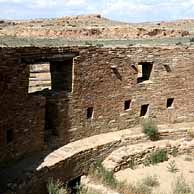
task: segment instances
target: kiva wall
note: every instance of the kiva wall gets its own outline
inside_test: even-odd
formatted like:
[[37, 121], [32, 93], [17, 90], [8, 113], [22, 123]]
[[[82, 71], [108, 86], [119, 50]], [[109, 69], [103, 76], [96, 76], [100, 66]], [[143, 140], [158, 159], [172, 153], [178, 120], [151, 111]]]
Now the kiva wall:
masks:
[[[194, 102], [194, 83], [193, 79], [194, 73], [194, 48], [189, 48], [171, 47], [167, 48], [163, 47], [127, 47], [123, 48], [89, 47], [40, 48], [32, 47], [27, 47], [23, 48], [0, 48], [0, 105], [1, 109], [0, 114], [0, 161], [12, 158], [18, 158], [27, 153], [43, 149], [44, 145], [50, 141], [54, 137], [58, 138], [57, 142], [58, 146], [72, 141], [96, 134], [128, 128], [138, 123], [145, 117], [149, 116], [155, 118], [158, 123], [169, 123], [193, 121], [194, 114], [194, 110], [193, 106]], [[28, 89], [30, 73], [29, 65], [41, 62], [49, 62], [51, 66], [51, 72], [53, 90], [36, 93], [28, 93]], [[148, 76], [145, 67], [151, 64], [152, 66], [150, 76]], [[146, 80], [141, 79], [142, 74], [141, 67], [143, 72], [146, 73]], [[59, 76], [62, 82], [58, 83]]]
[[[80, 51], [80, 57], [75, 60], [74, 96], [72, 100], [72, 111], [74, 127], [72, 129], [76, 128], [79, 132], [80, 138], [86, 134], [89, 135], [127, 128], [140, 122], [142, 118], [140, 115], [142, 105], [150, 104], [146, 115], [155, 118], [159, 123], [191, 121], [193, 118], [194, 110], [191, 105], [194, 101], [193, 92], [193, 86], [192, 82], [194, 73], [194, 54], [192, 49], [168, 48], [154, 48], [148, 47], [146, 48], [130, 47], [128, 48], [90, 48], [88, 52]], [[137, 68], [139, 62], [148, 62], [153, 63], [150, 79], [141, 83], [137, 83], [138, 72]], [[86, 119], [86, 111], [88, 107], [93, 107], [93, 119]], [[173, 105], [167, 108], [167, 98], [174, 98]], [[124, 103], [130, 99], [130, 107], [125, 111]], [[165, 65], [170, 67], [170, 72], [167, 72]]]

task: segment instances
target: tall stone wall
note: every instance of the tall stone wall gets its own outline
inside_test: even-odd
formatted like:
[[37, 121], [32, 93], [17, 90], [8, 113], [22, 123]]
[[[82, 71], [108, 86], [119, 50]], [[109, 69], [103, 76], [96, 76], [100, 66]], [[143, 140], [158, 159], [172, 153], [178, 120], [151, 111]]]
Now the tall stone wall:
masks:
[[[168, 47], [118, 47], [114, 48], [98, 47], [79, 47], [47, 48], [26, 47], [22, 48], [0, 48], [0, 105], [1, 109], [0, 114], [0, 161], [7, 159], [19, 157], [26, 153], [43, 149], [46, 131], [44, 126], [52, 127], [53, 136], [58, 136], [59, 140], [57, 142], [59, 145], [96, 134], [128, 128], [138, 123], [143, 119], [140, 115], [142, 105], [149, 105], [146, 116], [154, 117], [159, 123], [173, 123], [178, 122], [193, 121], [194, 115], [194, 83], [193, 79], [194, 75], [194, 48]], [[60, 62], [62, 56], [71, 53], [76, 53], [73, 60], [72, 73], [72, 91], [59, 90], [40, 93], [28, 93], [29, 77], [29, 64], [41, 62], [51, 62], [60, 56]], [[141, 63], [149, 63], [153, 65], [149, 80], [138, 83], [138, 77], [140, 73], [137, 65]], [[167, 98], [174, 98], [173, 104], [167, 108]]]
[[[84, 49], [80, 51], [80, 57], [75, 60], [75, 69], [74, 90], [72, 102], [69, 106], [70, 115], [73, 115], [71, 122], [73, 125], [72, 129], [77, 130], [80, 138], [86, 135], [90, 135], [127, 128], [138, 123], [143, 119], [140, 116], [141, 105], [149, 104], [147, 116], [153, 117], [160, 123], [171, 122], [169, 123], [188, 121], [193, 120], [194, 112], [192, 105], [194, 101], [193, 90], [194, 60], [193, 62], [194, 54], [193, 49], [175, 48], [143, 47], [145, 48], [135, 47], [127, 48], [89, 48], [86, 53]], [[137, 84], [138, 71], [137, 64], [141, 62], [148, 62], [153, 63], [153, 67], [149, 80]], [[93, 107], [93, 119], [86, 119], [86, 112], [88, 107]], [[167, 98], [174, 98], [173, 106], [167, 108]], [[126, 100], [131, 100], [130, 106], [128, 110], [124, 110], [124, 105]], [[171, 72], [167, 72], [165, 65], [169, 66]]]
[[45, 101], [44, 97], [40, 96], [33, 96], [27, 95], [28, 87], [28, 78], [29, 74], [28, 69], [26, 65], [20, 63], [20, 57], [22, 53], [21, 51], [17, 53], [17, 49], [5, 48], [1, 48], [0, 51], [0, 111], [0, 162], [12, 158], [20, 158], [23, 154], [41, 149], [43, 146], [44, 133], [43, 129], [44, 123], [44, 111]]

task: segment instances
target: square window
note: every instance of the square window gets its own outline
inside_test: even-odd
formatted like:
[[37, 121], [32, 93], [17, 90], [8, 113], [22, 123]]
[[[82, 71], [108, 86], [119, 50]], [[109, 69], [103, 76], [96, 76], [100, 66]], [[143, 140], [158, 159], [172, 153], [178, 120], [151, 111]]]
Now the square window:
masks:
[[171, 73], [171, 69], [169, 65], [164, 65], [165, 70], [169, 73], [170, 71]]
[[138, 75], [137, 82], [140, 83], [142, 82], [150, 79], [151, 71], [152, 73], [153, 63], [147, 62], [142, 62], [138, 64]]
[[124, 103], [124, 110], [126, 110], [130, 109], [131, 101], [132, 100], [126, 100]]
[[93, 116], [93, 107], [89, 107], [88, 109], [87, 107], [87, 119], [91, 119]]
[[168, 98], [167, 101], [166, 107], [168, 108], [172, 108], [173, 107], [174, 99], [175, 98]]
[[31, 64], [29, 64], [29, 78], [28, 93], [31, 93], [43, 91], [45, 89], [53, 90], [54, 91], [61, 91], [72, 92], [72, 88], [73, 70], [73, 58], [64, 58], [63, 61], [58, 61], [42, 62]]

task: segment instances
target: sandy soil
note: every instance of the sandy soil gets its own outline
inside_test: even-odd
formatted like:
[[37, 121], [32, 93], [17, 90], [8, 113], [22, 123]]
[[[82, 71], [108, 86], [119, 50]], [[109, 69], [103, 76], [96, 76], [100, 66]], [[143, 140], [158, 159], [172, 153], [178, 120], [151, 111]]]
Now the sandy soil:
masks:
[[[115, 174], [116, 179], [120, 181], [125, 181], [128, 183], [133, 184], [137, 184], [143, 181], [142, 180], [142, 179], [148, 176], [156, 176], [159, 182], [159, 186], [155, 187], [153, 187], [153, 193], [156, 194], [169, 194], [173, 193], [172, 190], [173, 187], [177, 178], [183, 176], [186, 181], [186, 183], [190, 185], [191, 187], [194, 183], [194, 156], [188, 155], [182, 155], [175, 158], [171, 158], [167, 161], [156, 165], [146, 167], [142, 165], [137, 168], [133, 170], [131, 169], [127, 169], [120, 171]], [[174, 160], [177, 168], [178, 168], [178, 172], [175, 173], [169, 172], [168, 168], [170, 160], [171, 161]], [[191, 158], [188, 162], [187, 158]]]
[[84, 187], [85, 185], [88, 190], [90, 194], [90, 191], [93, 194], [119, 194], [118, 192], [114, 191], [110, 188], [105, 186], [101, 183], [96, 180], [96, 181], [94, 180], [90, 177], [82, 176], [81, 179], [81, 183]]
[[22, 20], [16, 21], [12, 20], [0, 20], [0, 36], [29, 37], [42, 37], [55, 38], [82, 39], [126, 39], [141, 38], [145, 39], [149, 38], [176, 37], [186, 37], [194, 34], [194, 19], [181, 20], [165, 22], [164, 21], [158, 22], [136, 23], [126, 23], [112, 20], [107, 18], [103, 18], [100, 14], [92, 14], [90, 15], [76, 16], [46, 19], [26, 20], [27, 21]]

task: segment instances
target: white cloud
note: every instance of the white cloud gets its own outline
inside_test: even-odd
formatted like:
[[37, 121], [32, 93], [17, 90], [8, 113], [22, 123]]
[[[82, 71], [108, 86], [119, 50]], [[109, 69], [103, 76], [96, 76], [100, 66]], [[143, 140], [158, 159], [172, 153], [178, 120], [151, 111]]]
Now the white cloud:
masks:
[[64, 0], [65, 5], [68, 6], [80, 6], [87, 5], [87, 4], [86, 0]]
[[29, 7], [34, 8], [44, 8], [53, 6], [57, 5], [57, 1], [55, 0], [36, 0], [28, 2]]
[[[26, 0], [9, 0], [9, 2], [10, 3], [19, 3], [24, 1]], [[6, 0], [0, 0], [0, 3], [7, 3], [8, 1]]]
[[[47, 1], [45, 0], [32, 0], [34, 1], [30, 0], [8, 0], [10, 1], [4, 0], [0, 0], [0, 3], [5, 3], [3, 4], [10, 3], [8, 4], [14, 3], [15, 4], [19, 4], [23, 3], [32, 5], [35, 4], [41, 4], [43, 1], [44, 5]], [[47, 2], [51, 1], [53, 0], [47, 0], [49, 1]]]
[[145, 10], [143, 11], [150, 9], [150, 6], [147, 5], [142, 3], [139, 3], [135, 1], [118, 0], [111, 0], [107, 2], [106, 6], [103, 10], [103, 13], [107, 14], [113, 12], [118, 13], [118, 12], [122, 13], [124, 12], [126, 13], [132, 11], [134, 12], [135, 11], [141, 12], [139, 11]]
[[117, 19], [128, 21], [139, 21], [154, 20], [173, 19], [186, 18], [184, 17], [194, 16], [194, 0], [108, 0], [102, 11], [102, 12], [105, 16], [112, 17], [115, 19], [119, 18]]
[[[9, 4], [12, 3], [19, 4], [23, 4], [21, 3], [28, 5], [30, 7], [39, 7], [43, 8], [41, 7], [57, 6], [57, 5], [61, 6], [61, 5], [65, 7], [72, 6], [82, 6], [86, 5], [86, 0], [9, 0]], [[8, 3], [8, 0], [0, 0], [0, 3]]]
[[[54, 6], [61, 7], [71, 7], [71, 5], [73, 9], [73, 7], [77, 7], [86, 6], [86, 0], [36, 0], [32, 1], [29, 1], [30, 5], [33, 7], [41, 7], [39, 8], [50, 7]], [[23, 1], [21, 0], [15, 0], [18, 1]]]
[[178, 7], [192, 7], [194, 4], [194, 0], [186, 0], [188, 1], [182, 0], [164, 0], [162, 1], [148, 0], [110, 0], [108, 0], [106, 6], [103, 11], [106, 13], [112, 12], [113, 11], [117, 11], [121, 12], [126, 11], [132, 11], [132, 12], [136, 11], [140, 12], [143, 11], [154, 11], [154, 9], [159, 8], [169, 8], [174, 9]]

